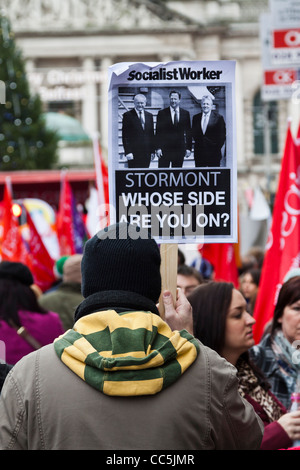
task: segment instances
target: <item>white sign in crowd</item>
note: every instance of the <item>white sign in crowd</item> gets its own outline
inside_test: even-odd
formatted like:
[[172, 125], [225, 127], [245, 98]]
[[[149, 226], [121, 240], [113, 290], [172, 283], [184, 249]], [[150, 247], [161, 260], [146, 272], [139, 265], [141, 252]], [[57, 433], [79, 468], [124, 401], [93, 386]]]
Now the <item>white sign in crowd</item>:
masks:
[[125, 221], [135, 223], [148, 230], [159, 243], [173, 243], [235, 242], [237, 238], [236, 153], [235, 108], [235, 61], [178, 61], [166, 63], [126, 63], [116, 64], [110, 68], [109, 105], [109, 169], [110, 205], [112, 209], [110, 216], [112, 222]]

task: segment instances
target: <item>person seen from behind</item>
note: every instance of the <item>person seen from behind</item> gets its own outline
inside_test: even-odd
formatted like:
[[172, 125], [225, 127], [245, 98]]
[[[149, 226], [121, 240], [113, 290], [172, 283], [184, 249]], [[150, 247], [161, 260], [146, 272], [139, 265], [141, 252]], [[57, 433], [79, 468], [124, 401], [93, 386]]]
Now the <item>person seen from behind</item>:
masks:
[[[160, 253], [157, 243], [143, 230], [136, 226], [120, 223], [106, 228], [86, 242], [82, 262], [82, 293], [85, 299], [76, 309], [74, 327], [53, 343], [22, 359], [10, 372], [5, 381], [0, 399], [0, 449], [106, 449], [110, 450], [223, 449], [259, 449], [262, 438], [263, 425], [250, 404], [241, 397], [238, 391], [235, 369], [214, 352], [199, 342], [192, 334], [193, 321], [191, 307], [180, 290], [174, 305], [170, 291], [163, 292], [165, 321], [160, 315], [157, 305], [161, 292]], [[29, 402], [27, 413], [21, 413]]]
[[43, 346], [53, 342], [54, 339], [64, 332], [61, 322], [57, 313], [45, 310], [38, 304], [37, 297], [31, 286], [34, 282], [32, 274], [27, 266], [18, 262], [2, 261], [0, 264], [0, 340], [4, 342], [5, 346], [6, 362], [11, 365], [15, 364], [24, 356]]

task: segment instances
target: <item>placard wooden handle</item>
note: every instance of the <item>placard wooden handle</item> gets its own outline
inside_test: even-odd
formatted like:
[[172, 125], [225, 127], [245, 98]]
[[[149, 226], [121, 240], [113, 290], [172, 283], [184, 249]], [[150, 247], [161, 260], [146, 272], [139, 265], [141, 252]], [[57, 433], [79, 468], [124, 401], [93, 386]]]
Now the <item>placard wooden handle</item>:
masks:
[[164, 320], [164, 305], [162, 299], [162, 294], [165, 290], [169, 290], [173, 294], [174, 303], [176, 300], [177, 279], [178, 257], [178, 244], [170, 244], [166, 243], [160, 245], [161, 262], [161, 267], [162, 289], [161, 294], [159, 300], [159, 311], [161, 316]]

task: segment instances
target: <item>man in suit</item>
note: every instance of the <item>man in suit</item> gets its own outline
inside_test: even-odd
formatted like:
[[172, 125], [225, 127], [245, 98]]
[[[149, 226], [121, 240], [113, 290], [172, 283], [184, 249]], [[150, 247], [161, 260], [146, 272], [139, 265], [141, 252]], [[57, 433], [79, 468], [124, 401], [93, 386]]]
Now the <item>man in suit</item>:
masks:
[[225, 142], [226, 136], [226, 128], [223, 116], [212, 110], [213, 104], [213, 99], [209, 96], [203, 96], [201, 102], [202, 113], [201, 112], [193, 117], [192, 126], [192, 135], [195, 142], [194, 149], [195, 167], [213, 167], [220, 166], [222, 155], [221, 149]]
[[189, 112], [180, 107], [181, 94], [177, 91], [174, 90], [169, 93], [170, 103], [170, 107], [164, 109], [159, 111], [157, 116], [156, 133], [156, 152], [159, 159], [158, 164], [159, 168], [182, 168], [184, 157], [190, 155], [192, 146], [191, 127], [190, 115]]
[[142, 94], [137, 94], [134, 98], [134, 108], [129, 111], [124, 113], [123, 117], [122, 132], [122, 139], [125, 155], [127, 159], [129, 168], [146, 168], [150, 167], [151, 157], [155, 150], [154, 141], [154, 128], [153, 117], [150, 112], [145, 111], [146, 101], [146, 97]]

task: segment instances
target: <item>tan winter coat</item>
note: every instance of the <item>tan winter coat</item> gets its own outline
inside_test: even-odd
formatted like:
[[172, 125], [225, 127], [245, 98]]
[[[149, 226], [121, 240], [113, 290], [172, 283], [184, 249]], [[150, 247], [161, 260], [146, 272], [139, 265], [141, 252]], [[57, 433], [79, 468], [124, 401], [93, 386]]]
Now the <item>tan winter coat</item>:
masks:
[[211, 350], [200, 344], [200, 352], [193, 363], [176, 382], [155, 395], [123, 397], [105, 395], [88, 384], [66, 366], [59, 358], [51, 344], [25, 357], [12, 369], [5, 382], [0, 399], [0, 449], [26, 449], [73, 450], [77, 449], [132, 450], [157, 450], [238, 449], [259, 449], [262, 438], [263, 425], [250, 404], [243, 400], [238, 393], [235, 368]]

